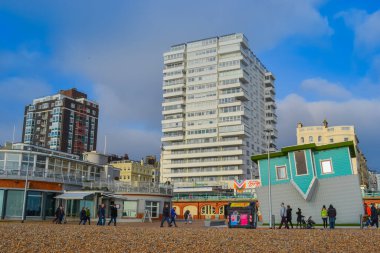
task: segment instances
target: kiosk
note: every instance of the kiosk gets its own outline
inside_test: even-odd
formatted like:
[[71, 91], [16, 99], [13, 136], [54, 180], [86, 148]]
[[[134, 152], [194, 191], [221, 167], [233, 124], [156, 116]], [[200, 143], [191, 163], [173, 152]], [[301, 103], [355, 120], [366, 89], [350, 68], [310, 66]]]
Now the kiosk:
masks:
[[252, 229], [257, 227], [257, 222], [258, 218], [257, 213], [257, 207], [256, 202], [237, 202], [233, 203], [230, 203], [227, 208], [228, 218], [228, 227], [231, 228], [250, 228]]

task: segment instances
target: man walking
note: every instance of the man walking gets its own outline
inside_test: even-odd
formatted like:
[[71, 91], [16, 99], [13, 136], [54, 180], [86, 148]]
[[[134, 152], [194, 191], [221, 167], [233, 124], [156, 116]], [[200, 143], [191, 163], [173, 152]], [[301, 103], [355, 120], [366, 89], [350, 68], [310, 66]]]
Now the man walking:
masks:
[[83, 207], [80, 213], [80, 220], [79, 225], [83, 224], [84, 226], [86, 222], [86, 212], [85, 207]]
[[174, 206], [171, 210], [170, 216], [171, 214], [171, 220], [170, 224], [174, 223], [175, 227], [177, 227], [176, 223], [176, 219], [175, 221], [177, 215], [176, 213], [176, 209]]
[[288, 223], [287, 220], [287, 216], [286, 209], [284, 203], [281, 203], [280, 213], [281, 221], [279, 228], [280, 229], [281, 229], [283, 224], [285, 224], [285, 228], [288, 229], [289, 229]]
[[290, 224], [290, 225], [293, 230], [292, 217], [292, 209], [289, 204], [288, 206], [287, 204], [286, 217], [288, 224]]
[[103, 225], [104, 227], [105, 223], [105, 205], [103, 204], [102, 203], [98, 211], [98, 216], [99, 218], [98, 225]]
[[337, 213], [335, 208], [330, 204], [329, 208], [328, 209], [328, 213], [329, 221], [330, 229], [334, 229], [335, 227], [335, 222]]
[[170, 210], [168, 204], [165, 204], [164, 208], [163, 209], [163, 213], [160, 227], [163, 227], [163, 224], [166, 220], [167, 222], [169, 227], [171, 227], [169, 216], [170, 216]]
[[377, 225], [376, 226], [377, 229], [379, 227], [379, 223], [377, 210], [373, 202], [371, 205], [371, 226]]
[[108, 224], [109, 226], [112, 222], [113, 220], [114, 222], [114, 226], [116, 226], [117, 210], [117, 209], [114, 203], [112, 203], [110, 207], [111, 211], [110, 209], [111, 214], [111, 218]]

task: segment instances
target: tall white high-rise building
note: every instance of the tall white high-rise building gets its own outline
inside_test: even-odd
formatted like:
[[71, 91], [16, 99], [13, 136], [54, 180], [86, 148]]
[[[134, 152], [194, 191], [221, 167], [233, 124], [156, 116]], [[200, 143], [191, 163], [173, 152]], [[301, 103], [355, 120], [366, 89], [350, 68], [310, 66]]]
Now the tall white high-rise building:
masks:
[[[267, 136], [270, 136], [271, 148], [275, 148], [275, 140], [277, 135], [276, 124], [277, 119], [276, 114], [274, 76], [265, 67], [249, 48], [248, 41], [244, 35], [239, 33], [199, 40], [172, 46], [168, 52], [164, 53], [163, 102], [161, 173], [161, 180], [171, 182], [177, 187], [190, 187], [195, 185], [216, 186], [224, 186], [235, 179], [250, 179], [258, 175], [250, 159], [251, 155], [265, 152], [267, 148]], [[272, 130], [271, 134], [267, 134], [266, 129]]]

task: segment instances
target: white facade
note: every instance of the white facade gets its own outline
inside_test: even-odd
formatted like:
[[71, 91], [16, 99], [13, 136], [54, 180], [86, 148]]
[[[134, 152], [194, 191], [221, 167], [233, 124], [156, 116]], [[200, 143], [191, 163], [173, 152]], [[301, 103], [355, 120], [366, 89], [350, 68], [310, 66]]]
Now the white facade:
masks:
[[162, 139], [161, 180], [172, 182], [176, 187], [197, 185], [212, 186], [226, 186], [228, 181], [236, 179], [249, 179], [256, 174], [252, 170], [251, 155], [265, 152], [267, 147], [265, 128], [274, 130], [271, 142], [273, 146], [277, 134], [276, 126], [274, 77], [249, 49], [247, 40], [243, 34], [232, 34], [187, 43], [170, 47], [170, 51], [164, 53], [163, 102]]

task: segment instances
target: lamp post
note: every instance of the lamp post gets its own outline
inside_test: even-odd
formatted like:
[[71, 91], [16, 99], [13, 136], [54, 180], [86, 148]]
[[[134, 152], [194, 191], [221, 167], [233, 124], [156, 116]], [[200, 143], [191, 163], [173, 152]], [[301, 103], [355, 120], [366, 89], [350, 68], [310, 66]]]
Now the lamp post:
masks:
[[269, 225], [271, 229], [272, 227], [272, 204], [271, 187], [271, 178], [270, 161], [270, 135], [272, 131], [271, 129], [266, 129], [265, 131], [267, 134], [267, 149], [268, 171], [268, 191], [269, 209]]
[[27, 193], [28, 177], [29, 168], [30, 164], [30, 154], [31, 152], [29, 147], [28, 152], [29, 150], [28, 155], [28, 162], [27, 167], [25, 180], [24, 195], [23, 203], [22, 214], [22, 221], [20, 222], [24, 223], [26, 217], [25, 212], [26, 207]]

